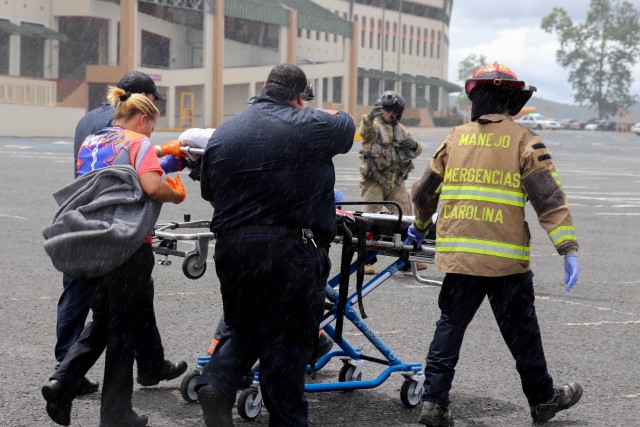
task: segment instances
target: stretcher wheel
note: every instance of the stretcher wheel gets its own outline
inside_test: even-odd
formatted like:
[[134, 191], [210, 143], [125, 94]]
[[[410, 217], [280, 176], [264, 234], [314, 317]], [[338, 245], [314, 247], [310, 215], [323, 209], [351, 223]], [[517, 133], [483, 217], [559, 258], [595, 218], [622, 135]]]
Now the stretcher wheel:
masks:
[[190, 403], [197, 402], [198, 398], [197, 394], [195, 390], [195, 385], [200, 375], [200, 372], [195, 371], [183, 377], [180, 387], [180, 391], [181, 395], [185, 401]]
[[246, 420], [252, 420], [256, 418], [260, 413], [262, 408], [262, 400], [259, 396], [259, 390], [253, 386], [242, 391], [238, 399], [237, 406], [238, 412], [241, 417]]
[[195, 265], [199, 257], [199, 253], [190, 253], [186, 255], [182, 264], [182, 269], [185, 276], [193, 280], [198, 279], [203, 276], [206, 270], [206, 261], [200, 268], [196, 268]]
[[419, 382], [412, 380], [405, 380], [401, 387], [400, 394], [401, 400], [404, 405], [409, 408], [412, 408], [416, 406], [421, 402], [422, 396], [421, 390], [416, 394], [416, 388]]
[[360, 371], [356, 377], [353, 376], [356, 368], [354, 365], [346, 364], [342, 366], [339, 372], [339, 382], [361, 381], [362, 374]]

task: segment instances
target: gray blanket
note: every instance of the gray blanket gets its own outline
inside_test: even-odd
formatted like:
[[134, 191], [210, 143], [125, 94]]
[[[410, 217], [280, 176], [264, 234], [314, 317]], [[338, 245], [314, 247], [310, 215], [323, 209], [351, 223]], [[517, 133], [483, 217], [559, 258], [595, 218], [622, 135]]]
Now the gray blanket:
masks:
[[116, 166], [95, 170], [76, 179], [53, 195], [60, 208], [55, 214], [52, 225], [43, 228], [44, 249], [51, 258], [55, 268], [73, 277], [94, 277], [102, 275], [122, 264], [139, 248], [148, 234], [152, 231], [160, 212], [161, 204], [148, 198], [143, 191], [135, 170], [129, 166]]

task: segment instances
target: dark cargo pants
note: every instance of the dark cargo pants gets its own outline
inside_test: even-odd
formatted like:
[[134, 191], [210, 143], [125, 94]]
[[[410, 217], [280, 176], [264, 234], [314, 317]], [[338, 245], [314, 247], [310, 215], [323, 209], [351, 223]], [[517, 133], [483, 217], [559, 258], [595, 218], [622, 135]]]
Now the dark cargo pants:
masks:
[[230, 329], [230, 335], [204, 368], [196, 387], [211, 384], [225, 394], [230, 403], [234, 401], [240, 380], [257, 358], [261, 362], [260, 379], [263, 398], [270, 415], [270, 426], [307, 426], [308, 408], [304, 392], [306, 366], [311, 356], [323, 309], [326, 282], [330, 268], [326, 249], [314, 246], [309, 240], [306, 244], [299, 238], [252, 233], [224, 236], [217, 241], [214, 259], [218, 276], [220, 280], [225, 320]]
[[426, 359], [424, 392], [423, 400], [445, 405], [449, 405], [449, 394], [466, 329], [486, 295], [487, 296], [501, 333], [516, 363], [516, 368], [520, 376], [523, 390], [530, 404], [537, 404], [549, 400], [553, 394], [553, 386], [552, 379], [548, 372], [534, 303], [533, 272], [500, 277], [482, 277], [447, 273], [442, 286], [438, 302], [442, 314], [436, 325], [436, 330]]

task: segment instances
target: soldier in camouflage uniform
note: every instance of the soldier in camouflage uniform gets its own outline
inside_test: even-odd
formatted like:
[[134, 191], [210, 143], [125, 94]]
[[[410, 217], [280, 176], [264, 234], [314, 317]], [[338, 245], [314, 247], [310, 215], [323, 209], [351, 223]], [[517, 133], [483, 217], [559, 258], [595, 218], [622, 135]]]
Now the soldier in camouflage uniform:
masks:
[[[421, 145], [411, 137], [406, 127], [400, 123], [405, 104], [401, 95], [393, 91], [385, 91], [370, 112], [363, 115], [359, 131], [362, 138], [360, 177], [361, 198], [365, 201], [393, 201], [398, 203], [404, 215], [411, 215], [412, 211], [411, 203], [405, 182], [409, 174], [414, 168], [413, 161], [422, 151]], [[382, 205], [363, 205], [364, 212], [379, 212], [383, 209]], [[365, 274], [374, 274], [373, 265], [366, 265]], [[392, 205], [386, 205], [387, 209], [393, 212], [398, 210]], [[424, 263], [420, 263], [416, 266], [421, 270], [427, 267]]]
[[[391, 91], [385, 91], [372, 110], [367, 114], [363, 115], [360, 127], [360, 134], [362, 138], [360, 177], [361, 198], [365, 201], [394, 201], [399, 204], [404, 214], [412, 214], [411, 203], [405, 183], [409, 173], [414, 169], [413, 160], [421, 153], [422, 149], [419, 143], [411, 137], [406, 127], [400, 123], [405, 104], [403, 99], [398, 93]], [[363, 209], [369, 212], [381, 212], [382, 205], [365, 205]], [[388, 206], [389, 210], [396, 211], [393, 206]]]

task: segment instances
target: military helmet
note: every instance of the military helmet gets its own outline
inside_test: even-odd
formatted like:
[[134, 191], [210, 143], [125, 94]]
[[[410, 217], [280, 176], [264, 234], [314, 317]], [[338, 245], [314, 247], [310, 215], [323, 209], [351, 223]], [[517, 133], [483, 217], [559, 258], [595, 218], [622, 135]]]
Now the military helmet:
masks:
[[485, 65], [478, 69], [465, 83], [465, 91], [469, 99], [473, 100], [473, 93], [474, 89], [482, 85], [491, 85], [519, 89], [523, 91], [536, 91], [536, 87], [528, 85], [523, 81], [518, 79], [516, 75], [510, 68], [503, 64], [499, 64], [497, 61], [492, 64]]
[[383, 110], [392, 111], [396, 113], [396, 119], [399, 120], [401, 119], [403, 112], [405, 108], [405, 102], [402, 96], [398, 93], [394, 91], [389, 90], [382, 93], [381, 97], [376, 101], [376, 106], [382, 106]]

